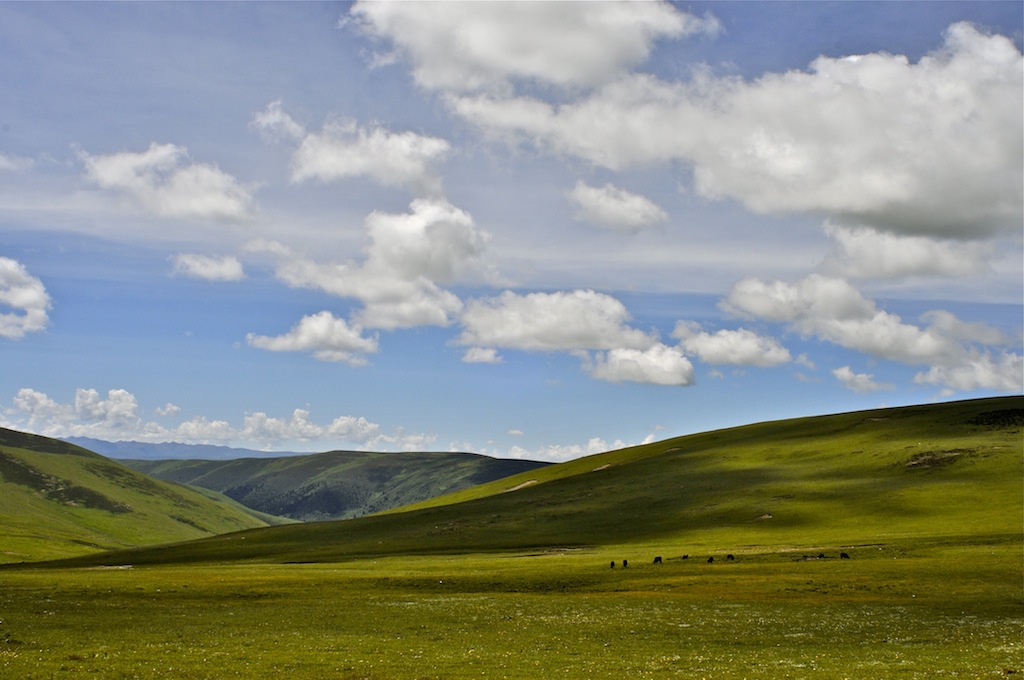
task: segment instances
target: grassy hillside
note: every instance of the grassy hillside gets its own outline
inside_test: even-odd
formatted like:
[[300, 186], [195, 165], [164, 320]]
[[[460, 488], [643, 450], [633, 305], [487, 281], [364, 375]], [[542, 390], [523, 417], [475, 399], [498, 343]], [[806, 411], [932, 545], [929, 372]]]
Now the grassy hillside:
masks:
[[106, 550], [194, 539], [221, 533], [268, 525], [269, 519], [222, 496], [207, 494], [151, 479], [94, 453], [65, 442], [4, 429], [0, 431], [0, 562], [17, 562], [66, 557]]
[[767, 423], [678, 438], [542, 468], [438, 499], [404, 511], [353, 520], [259, 529], [180, 545], [132, 551], [84, 560], [80, 564], [107, 564], [250, 560], [272, 562], [340, 561], [367, 556], [629, 546], [669, 556], [685, 553], [718, 555], [821, 546], [867, 546], [919, 540], [949, 544], [1020, 543], [1024, 528], [1024, 437], [1024, 396], [861, 412]]
[[319, 454], [270, 458], [243, 458], [229, 461], [209, 460], [121, 460], [125, 465], [159, 479], [187, 484], [217, 491], [248, 507], [264, 512], [303, 521], [353, 518], [382, 511], [546, 466], [542, 462], [496, 459], [485, 456], [461, 453], [386, 453], [335, 451]]

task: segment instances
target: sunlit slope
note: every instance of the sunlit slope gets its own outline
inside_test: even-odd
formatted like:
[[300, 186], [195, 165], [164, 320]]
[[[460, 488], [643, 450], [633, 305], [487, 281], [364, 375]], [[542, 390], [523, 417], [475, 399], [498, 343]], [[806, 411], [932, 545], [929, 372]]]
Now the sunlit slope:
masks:
[[266, 518], [225, 498], [154, 480], [98, 455], [65, 442], [0, 428], [0, 562], [16, 562], [58, 558], [129, 547], [186, 540], [267, 525]]
[[326, 453], [269, 458], [243, 458], [232, 460], [125, 460], [123, 464], [157, 478], [215, 490], [251, 508], [303, 521], [352, 518], [416, 502], [547, 465], [536, 461], [498, 459], [474, 454], [446, 452], [415, 452], [393, 453], [334, 451]]
[[281, 561], [323, 561], [392, 554], [490, 551], [639, 544], [668, 553], [757, 550], [761, 547], [866, 545], [911, 540], [976, 543], [1021, 541], [1024, 503], [1024, 397], [1013, 397], [873, 411], [760, 424], [680, 438], [596, 456], [527, 473], [431, 502], [432, 506], [353, 520], [261, 529], [184, 544], [103, 556], [93, 563], [138, 563], [244, 560]]

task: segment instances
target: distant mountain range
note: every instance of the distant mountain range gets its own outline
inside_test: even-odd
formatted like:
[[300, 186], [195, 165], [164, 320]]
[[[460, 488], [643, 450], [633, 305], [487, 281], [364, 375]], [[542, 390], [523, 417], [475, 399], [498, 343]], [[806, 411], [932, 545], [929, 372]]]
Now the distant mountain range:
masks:
[[63, 440], [108, 457], [144, 460], [185, 459], [224, 460], [243, 458], [268, 458], [298, 455], [307, 455], [299, 452], [273, 451], [263, 451], [223, 446], [185, 444], [172, 442], [166, 443], [150, 443], [131, 441], [121, 441], [113, 442], [85, 437], [68, 437]]

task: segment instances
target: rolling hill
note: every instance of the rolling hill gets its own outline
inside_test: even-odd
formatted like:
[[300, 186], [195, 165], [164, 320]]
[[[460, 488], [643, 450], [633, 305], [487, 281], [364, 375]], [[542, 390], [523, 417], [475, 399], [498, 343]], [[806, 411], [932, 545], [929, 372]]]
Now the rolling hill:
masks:
[[386, 453], [335, 451], [320, 454], [284, 456], [275, 458], [244, 458], [233, 460], [120, 460], [126, 466], [156, 478], [209, 489], [223, 494], [248, 507], [267, 513], [303, 521], [346, 519], [378, 512], [548, 466], [543, 462], [500, 459], [475, 454], [418, 452]]
[[670, 555], [685, 552], [754, 552], [768, 545], [775, 551], [820, 546], [873, 546], [898, 541], [928, 541], [951, 545], [1020, 544], [1024, 533], [1024, 397], [1015, 396], [859, 412], [758, 424], [678, 438], [548, 466], [387, 513], [353, 520], [262, 528], [176, 545], [124, 551], [74, 560], [63, 565], [102, 565], [246, 561], [281, 562], [341, 561], [390, 555], [466, 553], [632, 546]]
[[191, 539], [287, 521], [250, 510], [223, 496], [152, 479], [97, 454], [62, 441], [0, 428], [0, 563], [53, 559], [100, 551]]

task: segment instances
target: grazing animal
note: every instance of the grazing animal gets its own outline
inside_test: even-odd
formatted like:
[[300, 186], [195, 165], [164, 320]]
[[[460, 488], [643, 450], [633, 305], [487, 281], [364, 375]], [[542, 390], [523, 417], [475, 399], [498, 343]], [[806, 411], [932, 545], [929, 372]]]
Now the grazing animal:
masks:
[[850, 558], [849, 554], [843, 552], [840, 554], [840, 558], [843, 559], [850, 559]]
[[712, 556], [708, 558], [707, 562], [708, 564], [712, 564], [714, 561], [714, 557]]
[[732, 561], [736, 560], [733, 554], [728, 554], [727, 556], [727, 560]]
[[689, 555], [688, 554], [684, 554], [681, 559], [683, 560], [687, 560], [689, 559]]
[[660, 556], [656, 556], [653, 561], [653, 564], [662, 564], [662, 557]]
[[611, 569], [615, 569], [616, 564], [615, 561], [611, 561], [610, 566]]
[[622, 562], [622, 567], [624, 568], [628, 568], [628, 560], [625, 560], [625, 558]]

